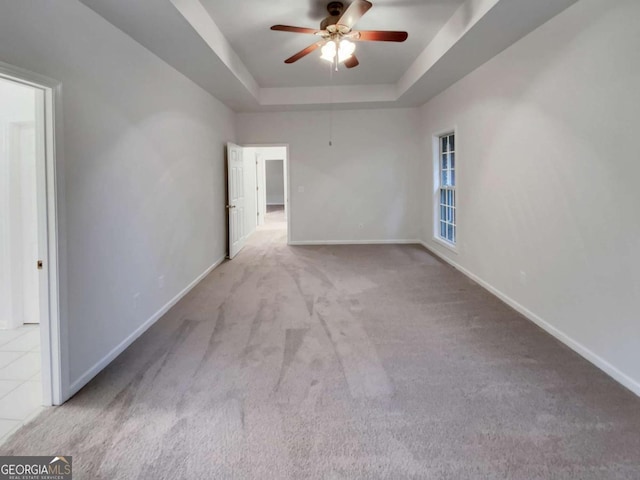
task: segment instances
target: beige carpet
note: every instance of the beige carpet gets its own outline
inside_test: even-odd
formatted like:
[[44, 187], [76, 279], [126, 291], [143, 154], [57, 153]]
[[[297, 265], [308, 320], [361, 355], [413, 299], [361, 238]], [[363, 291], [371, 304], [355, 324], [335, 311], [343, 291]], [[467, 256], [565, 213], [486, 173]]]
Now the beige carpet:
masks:
[[265, 219], [265, 224], [269, 224], [280, 223], [280, 228], [286, 228], [286, 218], [285, 214], [284, 205], [267, 205], [267, 213]]
[[16, 434], [2, 448], [2, 454], [72, 454], [76, 479], [520, 479], [640, 479], [640, 400], [482, 289], [417, 246], [373, 246], [287, 247], [281, 222], [268, 224], [233, 261], [224, 263], [91, 383], [64, 406], [49, 410]]

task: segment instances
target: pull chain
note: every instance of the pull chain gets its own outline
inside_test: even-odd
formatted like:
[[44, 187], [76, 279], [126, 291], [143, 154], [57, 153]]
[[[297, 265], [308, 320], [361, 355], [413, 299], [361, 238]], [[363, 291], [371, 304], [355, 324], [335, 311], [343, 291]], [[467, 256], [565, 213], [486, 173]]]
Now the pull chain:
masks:
[[333, 132], [333, 65], [331, 65], [330, 70], [330, 87], [329, 91], [330, 99], [329, 122], [329, 146], [332, 146]]

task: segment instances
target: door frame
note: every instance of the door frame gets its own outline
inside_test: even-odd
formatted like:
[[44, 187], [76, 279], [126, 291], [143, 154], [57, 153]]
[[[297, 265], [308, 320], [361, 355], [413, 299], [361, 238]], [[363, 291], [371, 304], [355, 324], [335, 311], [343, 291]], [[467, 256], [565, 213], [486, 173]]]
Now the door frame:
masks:
[[285, 211], [287, 227], [287, 245], [291, 244], [292, 206], [290, 197], [291, 191], [291, 179], [290, 156], [290, 148], [288, 143], [275, 143], [273, 144], [243, 144], [242, 147], [257, 148], [284, 147], [286, 152], [283, 162], [285, 179], [284, 185], [285, 189]]
[[[44, 103], [44, 134], [43, 145], [44, 168], [37, 169], [38, 196], [44, 196], [46, 212], [42, 219], [46, 217], [45, 224], [40, 220], [38, 227], [44, 253], [46, 280], [48, 287], [45, 292], [41, 292], [41, 363], [43, 398], [43, 405], [60, 405], [65, 401], [68, 390], [68, 377], [66, 321], [66, 248], [66, 239], [61, 221], [64, 217], [64, 190], [62, 138], [62, 87], [61, 82], [0, 61], [0, 78], [35, 88], [43, 93]], [[42, 119], [36, 119], [36, 124]]]

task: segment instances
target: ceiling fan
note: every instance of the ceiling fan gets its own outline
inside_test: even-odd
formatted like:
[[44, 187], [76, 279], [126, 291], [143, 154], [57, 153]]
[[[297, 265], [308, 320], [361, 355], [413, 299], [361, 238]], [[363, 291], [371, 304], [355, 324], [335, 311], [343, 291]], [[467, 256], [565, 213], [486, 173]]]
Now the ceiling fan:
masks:
[[272, 25], [271, 30], [315, 35], [321, 37], [320, 41], [316, 42], [287, 59], [284, 63], [291, 64], [320, 48], [322, 53], [322, 59], [332, 62], [337, 70], [339, 63], [343, 63], [348, 68], [353, 68], [360, 64], [354, 53], [356, 47], [354, 41], [373, 41], [404, 42], [408, 37], [408, 33], [401, 31], [361, 31], [353, 30], [355, 23], [374, 5], [366, 0], [354, 0], [345, 11], [343, 2], [333, 1], [328, 4], [327, 9], [330, 15], [321, 22], [319, 30], [310, 28], [281, 25]]

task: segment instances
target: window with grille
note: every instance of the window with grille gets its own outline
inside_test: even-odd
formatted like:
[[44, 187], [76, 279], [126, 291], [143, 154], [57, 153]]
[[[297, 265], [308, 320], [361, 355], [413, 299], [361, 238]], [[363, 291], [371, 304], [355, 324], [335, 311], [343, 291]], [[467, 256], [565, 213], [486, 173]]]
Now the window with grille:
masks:
[[456, 245], [456, 174], [455, 143], [455, 133], [450, 133], [439, 137], [438, 147], [439, 153], [439, 181], [438, 198], [439, 196], [438, 220], [436, 223], [436, 235], [442, 240], [452, 245]]

